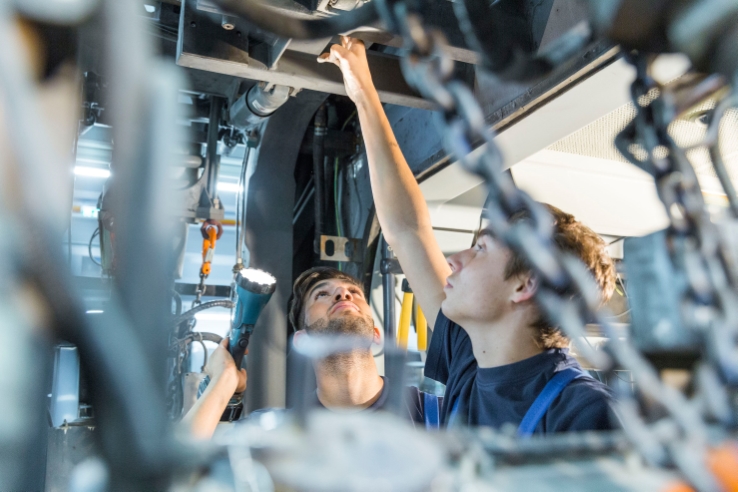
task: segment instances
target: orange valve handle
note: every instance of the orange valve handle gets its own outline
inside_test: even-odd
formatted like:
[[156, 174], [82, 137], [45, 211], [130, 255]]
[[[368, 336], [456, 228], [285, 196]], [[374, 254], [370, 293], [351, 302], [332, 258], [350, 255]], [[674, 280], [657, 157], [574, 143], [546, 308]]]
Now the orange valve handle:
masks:
[[[706, 459], [708, 467], [721, 488], [725, 492], [738, 492], [738, 444], [731, 442], [710, 450]], [[694, 489], [689, 485], [683, 482], [676, 482], [667, 487], [666, 492], [694, 492]]]
[[201, 269], [201, 275], [207, 277], [211, 272], [211, 265], [217, 241], [222, 236], [223, 230], [222, 224], [217, 221], [209, 219], [202, 224], [201, 231], [204, 239], [203, 242], [203, 249], [202, 253], [203, 259], [203, 263]]
[[217, 229], [217, 235], [216, 239], [220, 239], [223, 233], [223, 227], [222, 223], [216, 220], [212, 219], [208, 219], [203, 222], [200, 230], [202, 235], [203, 239], [210, 239], [209, 230], [214, 227]]
[[709, 468], [725, 492], [738, 492], [738, 445], [735, 443], [729, 443], [712, 450], [709, 454], [707, 459]]

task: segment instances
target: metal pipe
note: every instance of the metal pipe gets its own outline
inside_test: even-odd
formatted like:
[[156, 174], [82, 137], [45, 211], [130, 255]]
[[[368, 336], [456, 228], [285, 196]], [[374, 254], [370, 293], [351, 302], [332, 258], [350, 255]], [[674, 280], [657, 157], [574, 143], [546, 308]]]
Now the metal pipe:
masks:
[[212, 201], [217, 195], [217, 183], [219, 171], [220, 160], [217, 151], [219, 125], [223, 102], [222, 98], [212, 96], [211, 99], [207, 139], [206, 168], [208, 173], [207, 180], [207, 191]]
[[180, 295], [176, 290], [172, 289], [171, 292], [173, 301], [175, 302], [175, 315], [178, 316], [182, 314], [182, 299]]
[[383, 299], [385, 346], [394, 346], [396, 325], [395, 320], [395, 276], [391, 271], [389, 267], [390, 260], [394, 258], [393, 253], [383, 236], [382, 239], [382, 271]]
[[298, 350], [297, 351], [294, 346], [290, 353], [288, 364], [289, 393], [288, 398], [288, 405], [293, 411], [295, 422], [302, 430], [306, 427], [308, 414], [314, 404], [316, 382], [315, 379], [315, 371], [313, 367], [313, 360], [307, 355]]
[[229, 123], [240, 128], [247, 128], [252, 127], [261, 123], [268, 118], [289, 100], [291, 89], [290, 87], [279, 85], [269, 85], [263, 81], [251, 87], [245, 94], [232, 103], [228, 111]]
[[[252, 147], [247, 146], [245, 152], [239, 179], [239, 190], [237, 195], [236, 226], [236, 264], [234, 267], [234, 279], [237, 272], [243, 265], [243, 252], [245, 245], [245, 221], [246, 217], [247, 189], [246, 176]], [[235, 293], [235, 284], [233, 287]]]
[[323, 227], [323, 209], [325, 201], [324, 194], [325, 189], [324, 180], [324, 144], [326, 133], [327, 116], [325, 105], [321, 105], [315, 116], [314, 125], [313, 156], [313, 170], [315, 186], [315, 229], [314, 250], [319, 256], [321, 249], [320, 243]]
[[234, 308], [234, 302], [230, 300], [223, 299], [221, 300], [216, 300], [203, 303], [185, 312], [178, 316], [174, 320], [174, 324], [177, 325], [182, 322], [193, 317], [198, 313], [202, 311], [216, 307], [222, 307], [230, 309]]
[[405, 382], [406, 360], [406, 350], [400, 349], [393, 345], [389, 345], [387, 341], [385, 342], [384, 361], [385, 375], [387, 379], [386, 384], [389, 384], [388, 395], [387, 410], [400, 418], [407, 414], [405, 399]]

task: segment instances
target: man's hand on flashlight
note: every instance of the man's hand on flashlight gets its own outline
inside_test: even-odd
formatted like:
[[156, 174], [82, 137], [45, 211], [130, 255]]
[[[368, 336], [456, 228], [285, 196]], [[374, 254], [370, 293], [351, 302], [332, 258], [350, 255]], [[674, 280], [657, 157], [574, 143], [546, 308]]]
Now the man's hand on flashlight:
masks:
[[373, 83], [367, 60], [366, 49], [364, 43], [359, 40], [345, 36], [341, 36], [341, 45], [335, 44], [331, 47], [330, 52], [322, 55], [318, 58], [318, 62], [323, 63], [332, 63], [336, 65], [341, 69], [344, 79], [345, 87], [348, 95], [356, 105], [364, 103], [367, 95], [375, 92]]
[[210, 356], [205, 370], [206, 374], [211, 378], [211, 383], [217, 380], [222, 380], [230, 382], [234, 388], [233, 393], [241, 393], [246, 390], [247, 380], [247, 374], [245, 369], [238, 369], [228, 350], [229, 338], [224, 338], [223, 340]]

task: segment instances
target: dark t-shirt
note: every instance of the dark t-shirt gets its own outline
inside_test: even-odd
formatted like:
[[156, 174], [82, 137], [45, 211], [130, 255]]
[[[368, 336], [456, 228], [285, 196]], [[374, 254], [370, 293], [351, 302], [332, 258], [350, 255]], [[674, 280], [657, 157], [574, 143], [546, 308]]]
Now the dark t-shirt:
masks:
[[[568, 353], [568, 349], [551, 349], [535, 356], [512, 364], [491, 368], [478, 368], [469, 336], [461, 327], [439, 312], [435, 325], [425, 367], [425, 376], [445, 384], [446, 390], [441, 412], [441, 422], [448, 425], [451, 409], [457, 408], [453, 418], [469, 425], [498, 428], [507, 423], [518, 426], [533, 402], [556, 372], [569, 368], [581, 369], [577, 361]], [[567, 431], [605, 430], [614, 428], [610, 415], [611, 392], [607, 386], [592, 378], [587, 377], [573, 380], [552, 403], [537, 427], [536, 433], [545, 433]]]
[[[414, 424], [424, 423], [424, 402], [423, 393], [416, 386], [410, 386], [406, 388], [403, 415], [407, 416]], [[384, 383], [379, 397], [368, 407], [362, 410], [370, 412], [381, 410], [390, 410], [389, 391], [389, 382], [386, 377], [380, 376]], [[320, 402], [316, 391], [313, 406], [323, 409], [327, 408]]]

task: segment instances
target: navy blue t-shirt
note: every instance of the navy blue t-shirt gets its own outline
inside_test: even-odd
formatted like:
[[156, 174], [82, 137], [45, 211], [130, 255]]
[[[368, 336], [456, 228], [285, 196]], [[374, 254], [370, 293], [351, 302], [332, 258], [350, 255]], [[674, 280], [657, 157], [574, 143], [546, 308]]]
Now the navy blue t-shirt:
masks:
[[[454, 419], [473, 426], [486, 426], [498, 428], [507, 423], [518, 426], [533, 402], [556, 372], [569, 368], [581, 369], [577, 361], [568, 353], [568, 349], [551, 349], [535, 356], [515, 363], [493, 368], [478, 368], [469, 336], [461, 327], [439, 312], [435, 325], [425, 367], [425, 376], [445, 384], [446, 390], [441, 413], [441, 422], [447, 425], [452, 408], [457, 407]], [[592, 378], [584, 377], [572, 381], [552, 403], [537, 427], [536, 433], [594, 430], [606, 430], [614, 428], [610, 415], [611, 392], [607, 386]]]

